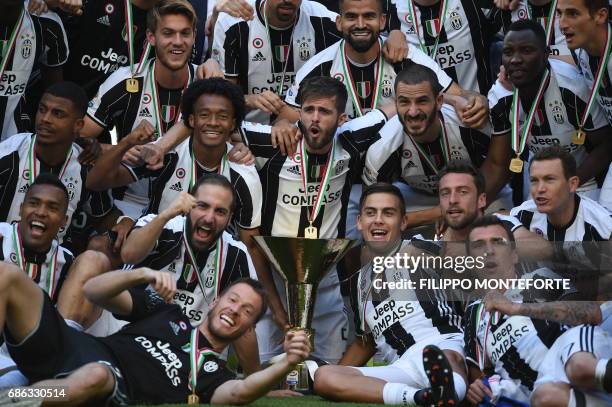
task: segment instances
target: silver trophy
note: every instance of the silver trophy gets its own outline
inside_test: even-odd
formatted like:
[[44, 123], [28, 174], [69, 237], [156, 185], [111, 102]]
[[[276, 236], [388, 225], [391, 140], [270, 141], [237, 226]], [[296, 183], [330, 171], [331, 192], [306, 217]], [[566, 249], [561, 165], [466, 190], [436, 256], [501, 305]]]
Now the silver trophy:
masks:
[[[314, 349], [314, 331], [311, 327], [318, 284], [325, 276], [342, 258], [353, 246], [354, 241], [346, 239], [313, 239], [289, 237], [256, 236], [255, 239], [274, 268], [285, 281], [287, 299], [289, 324], [293, 330], [305, 330], [311, 341], [313, 351]], [[287, 377], [287, 383], [292, 390], [305, 391], [309, 390], [308, 371], [304, 364], [300, 364], [295, 371], [291, 372]]]

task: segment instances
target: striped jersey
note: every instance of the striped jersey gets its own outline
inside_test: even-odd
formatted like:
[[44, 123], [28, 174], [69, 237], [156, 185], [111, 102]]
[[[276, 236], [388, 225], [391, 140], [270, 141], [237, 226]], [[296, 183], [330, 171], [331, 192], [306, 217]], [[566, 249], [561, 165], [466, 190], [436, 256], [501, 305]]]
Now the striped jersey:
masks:
[[[177, 283], [177, 289], [173, 302], [181, 307], [185, 315], [189, 317], [194, 326], [199, 325], [205, 317], [209, 306], [219, 293], [234, 281], [246, 277], [257, 278], [253, 264], [245, 245], [241, 242], [233, 239], [229, 233], [223, 232], [219, 239], [210, 247], [205, 250], [198, 252], [194, 250], [196, 264], [192, 263], [186, 249], [184, 233], [185, 223], [190, 220], [183, 216], [178, 216], [169, 221], [164, 227], [153, 250], [137, 267], [147, 267], [173, 274]], [[134, 227], [140, 228], [152, 221], [158, 215], [150, 214], [139, 219]], [[216, 270], [217, 259], [220, 259], [220, 273]], [[219, 254], [217, 248], [221, 249]]]

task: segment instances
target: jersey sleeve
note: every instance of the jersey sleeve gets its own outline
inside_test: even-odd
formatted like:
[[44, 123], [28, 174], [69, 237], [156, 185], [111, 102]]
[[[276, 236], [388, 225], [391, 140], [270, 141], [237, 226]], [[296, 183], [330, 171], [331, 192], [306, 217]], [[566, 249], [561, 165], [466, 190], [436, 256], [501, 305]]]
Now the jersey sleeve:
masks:
[[218, 61], [222, 69], [227, 77], [237, 77], [240, 72], [240, 53], [243, 48], [246, 49], [245, 44], [242, 44], [242, 38], [240, 30], [241, 24], [235, 19], [226, 14], [222, 14], [217, 20], [215, 25], [212, 50], [213, 58]]
[[121, 163], [130, 173], [135, 181], [144, 179], [149, 178], [156, 178], [166, 170], [167, 166], [169, 166], [171, 162], [170, 154], [175, 154], [177, 153], [170, 152], [165, 155], [163, 164], [162, 168], [155, 170], [148, 169], [146, 164], [135, 167], [130, 166], [124, 163]]
[[105, 216], [113, 209], [114, 205], [114, 201], [111, 190], [107, 190], [105, 191], [90, 191], [89, 196], [89, 206], [91, 210], [91, 216], [95, 218], [100, 218]]
[[369, 147], [365, 156], [365, 163], [362, 178], [365, 185], [370, 185], [376, 182], [391, 182], [393, 178], [399, 177], [401, 170], [401, 161], [399, 153], [403, 142], [403, 132], [401, 129], [401, 124], [397, 118], [394, 118], [379, 131], [380, 138]]
[[505, 224], [513, 233], [518, 229], [523, 226], [523, 225], [519, 219], [518, 219], [514, 216], [506, 215], [495, 213], [494, 216], [495, 216]]
[[[209, 404], [214, 393], [217, 388], [227, 382], [236, 378], [236, 376], [224, 366], [223, 366], [211, 372], [206, 371], [206, 369], [202, 368], [198, 375], [197, 393], [198, 393], [200, 399], [200, 403], [205, 404]], [[214, 359], [214, 364], [224, 363], [215, 358]], [[209, 362], [210, 357], [207, 357], [202, 366]]]
[[253, 154], [257, 157], [270, 158], [278, 152], [278, 149], [273, 147], [271, 141], [271, 126], [247, 122], [243, 122], [240, 131], [243, 142], [247, 145]]
[[130, 94], [126, 94], [124, 80], [130, 76], [129, 67], [119, 69], [112, 74], [101, 84], [95, 97], [89, 102], [89, 106], [86, 114], [99, 125], [109, 130], [112, 126], [112, 117], [122, 113], [126, 107]]
[[62, 21], [56, 13], [49, 11], [44, 13], [39, 17], [43, 31], [43, 35], [45, 48], [39, 62], [48, 67], [53, 67], [62, 65], [67, 61], [69, 53], [69, 49], [67, 37]]
[[132, 309], [130, 315], [115, 315], [120, 319], [130, 322], [134, 322], [143, 319], [168, 307], [175, 307], [178, 305], [171, 305], [165, 302], [163, 298], [159, 296], [157, 292], [153, 288], [149, 287], [144, 288], [136, 287], [128, 290], [132, 300]]
[[380, 138], [378, 133], [388, 120], [382, 111], [375, 109], [362, 116], [349, 121], [339, 128], [338, 132], [343, 142], [347, 143], [360, 152], [365, 152], [374, 142]]
[[254, 169], [251, 171], [243, 171], [238, 179], [234, 182], [234, 186], [238, 199], [238, 206], [235, 218], [239, 226], [244, 229], [249, 229], [258, 228], [261, 224], [262, 198], [262, 185], [257, 173]]
[[493, 127], [492, 136], [505, 134], [511, 131], [510, 115], [512, 104], [512, 96], [511, 92], [505, 89], [498, 80], [488, 93], [488, 100], [490, 112], [490, 117]]

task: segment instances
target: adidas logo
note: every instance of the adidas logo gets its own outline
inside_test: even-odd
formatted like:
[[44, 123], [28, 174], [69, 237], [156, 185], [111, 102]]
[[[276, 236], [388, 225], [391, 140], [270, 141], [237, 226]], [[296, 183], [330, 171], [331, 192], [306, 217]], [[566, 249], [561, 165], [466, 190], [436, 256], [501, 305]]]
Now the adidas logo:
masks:
[[252, 61], [265, 61], [266, 59], [263, 55], [261, 51], [258, 52], [253, 56]]
[[20, 188], [19, 189], [17, 192], [20, 193], [25, 193], [27, 192], [29, 188], [29, 184], [26, 184], [24, 185]]
[[139, 116], [140, 117], [152, 117], [152, 116], [148, 108], [146, 107], [140, 111]]
[[170, 320], [169, 324], [175, 335], [178, 335], [180, 328], [177, 324], [171, 321]]
[[180, 181], [170, 186], [169, 189], [172, 190], [180, 192], [183, 191], [182, 186], [180, 182]]
[[295, 165], [295, 166], [290, 167], [286, 170], [290, 173], [298, 175], [300, 174], [300, 171], [299, 166]]
[[108, 15], [105, 15], [95, 20], [99, 23], [103, 25], [110, 26], [110, 20]]

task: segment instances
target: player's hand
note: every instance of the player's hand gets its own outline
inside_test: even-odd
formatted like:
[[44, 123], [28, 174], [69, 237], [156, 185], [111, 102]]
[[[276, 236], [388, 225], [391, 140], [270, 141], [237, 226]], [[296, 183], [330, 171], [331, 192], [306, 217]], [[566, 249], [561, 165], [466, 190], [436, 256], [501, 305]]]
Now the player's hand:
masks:
[[160, 271], [156, 271], [145, 267], [144, 271], [144, 275], [145, 279], [155, 290], [167, 303], [171, 303], [174, 295], [176, 291], [176, 283], [173, 274], [165, 272]]
[[295, 365], [305, 360], [311, 352], [310, 341], [304, 329], [299, 331], [290, 331], [285, 334], [284, 349], [286, 353], [287, 360], [290, 365]]
[[111, 228], [111, 232], [112, 231], [116, 232], [117, 236], [112, 248], [112, 251], [117, 254], [121, 254], [120, 253], [122, 246], [125, 241], [128, 234], [132, 228], [136, 221], [128, 217], [123, 217], [116, 225]]
[[234, 17], [239, 18], [246, 20], [252, 20], [254, 17], [254, 10], [247, 0], [217, 0], [214, 7], [214, 12], [218, 13], [223, 12], [227, 13]]
[[488, 396], [490, 400], [493, 396], [492, 391], [483, 383], [481, 379], [477, 379], [472, 383], [470, 385], [466, 397], [469, 402], [473, 405], [477, 405], [484, 401], [485, 396]]
[[124, 154], [122, 161], [123, 162], [133, 167], [141, 166], [145, 162], [141, 158], [141, 151], [143, 146], [138, 145], [133, 147]]
[[158, 145], [153, 143], [149, 143], [142, 146], [140, 150], [140, 157], [146, 165], [149, 170], [157, 170], [163, 167], [164, 159], [164, 153]]
[[279, 148], [282, 155], [292, 155], [296, 152], [298, 143], [302, 136], [299, 128], [292, 123], [285, 119], [277, 121], [272, 127], [271, 132], [271, 143], [274, 148]]
[[147, 121], [142, 120], [138, 126], [128, 134], [125, 138], [127, 143], [132, 146], [140, 146], [148, 143], [154, 140], [154, 138], [156, 131], [152, 124]]
[[486, 311], [492, 313], [496, 311], [509, 316], [515, 315], [516, 307], [518, 305], [508, 299], [508, 298], [498, 291], [489, 291], [484, 297], [483, 301]]
[[82, 9], [83, 3], [82, 5], [82, 0], [55, 0], [48, 4], [52, 7], [57, 7], [66, 12], [70, 14], [79, 15], [83, 13]]
[[520, 2], [520, 0], [494, 0], [494, 3], [497, 8], [504, 10], [516, 10]]
[[28, 4], [28, 13], [36, 15], [40, 15], [48, 11], [48, 7], [45, 1], [41, 0], [30, 0]]
[[389, 35], [386, 41], [384, 42], [382, 50], [384, 58], [391, 63], [398, 63], [402, 61], [407, 58], [408, 54], [408, 48], [409, 46], [405, 36], [400, 30], [392, 30]]
[[224, 78], [224, 73], [219, 64], [216, 60], [210, 58], [196, 68], [196, 79], [206, 79], [215, 77]]
[[503, 65], [502, 65], [498, 74], [497, 78], [502, 86], [507, 90], [512, 92], [514, 88], [512, 83], [509, 80], [505, 71], [505, 69]]
[[274, 114], [278, 115], [284, 106], [284, 103], [280, 97], [275, 93], [271, 91], [267, 90], [263, 92], [258, 94], [247, 95], [245, 98], [247, 106], [252, 110], [259, 109], [267, 113]]
[[229, 151], [228, 156], [228, 160], [232, 162], [244, 165], [253, 165], [255, 162], [255, 157], [249, 148], [245, 144], [240, 142], [233, 143], [233, 148]]
[[78, 158], [79, 163], [84, 166], [93, 165], [97, 159], [102, 153], [102, 148], [100, 144], [96, 138], [92, 137], [77, 137], [75, 141], [83, 150]]
[[188, 193], [183, 190], [179, 195], [170, 205], [165, 211], [172, 218], [179, 215], [187, 215], [196, 205], [196, 201], [194, 197]]
[[489, 118], [488, 103], [487, 98], [482, 95], [470, 95], [467, 99], [467, 103], [461, 110], [457, 112], [465, 125], [471, 128], [482, 128], [487, 122]]

